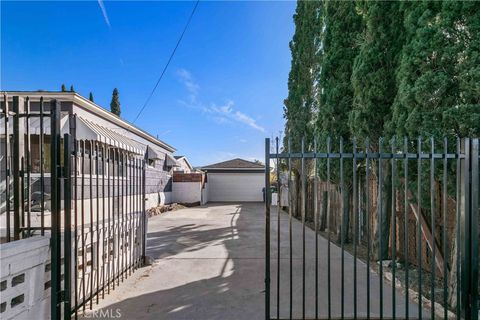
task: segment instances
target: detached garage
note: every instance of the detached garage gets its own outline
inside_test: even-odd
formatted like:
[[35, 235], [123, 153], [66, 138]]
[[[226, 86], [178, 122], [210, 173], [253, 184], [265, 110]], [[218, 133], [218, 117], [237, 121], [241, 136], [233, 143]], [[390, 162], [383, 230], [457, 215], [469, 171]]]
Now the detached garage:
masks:
[[205, 172], [208, 191], [208, 202], [259, 202], [263, 201], [263, 189], [265, 185], [265, 166], [261, 164], [237, 158], [223, 162], [206, 166], [200, 169]]

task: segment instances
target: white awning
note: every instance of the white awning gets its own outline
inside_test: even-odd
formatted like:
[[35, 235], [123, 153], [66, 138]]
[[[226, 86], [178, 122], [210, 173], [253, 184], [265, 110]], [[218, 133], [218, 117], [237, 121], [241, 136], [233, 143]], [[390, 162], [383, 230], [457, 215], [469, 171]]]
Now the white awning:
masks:
[[[97, 124], [92, 121], [76, 116], [76, 140], [92, 140], [99, 141], [106, 144], [126, 150], [136, 154], [143, 155], [147, 152], [147, 146], [139, 142], [133, 140], [113, 130]], [[32, 135], [38, 135], [41, 133], [40, 126], [40, 117], [32, 117], [29, 122], [29, 133]], [[60, 123], [62, 136], [65, 134], [70, 132], [69, 123], [69, 115], [66, 113], [62, 113]], [[45, 116], [43, 120], [43, 134], [49, 136], [51, 131], [50, 126], [51, 122], [50, 117]], [[0, 121], [0, 137], [3, 138], [4, 128], [4, 121]], [[9, 132], [13, 132], [13, 121], [9, 120]], [[24, 127], [25, 133], [27, 133], [26, 127]]]
[[147, 159], [154, 160], [159, 160], [163, 159], [163, 156], [156, 151], [150, 146], [147, 146]]
[[166, 164], [167, 166], [178, 167], [179, 165], [176, 160], [172, 155], [168, 154], [166, 154]]
[[76, 136], [77, 140], [94, 140], [138, 154], [143, 155], [145, 154], [147, 148], [146, 146], [110, 129], [106, 128], [95, 123], [93, 121], [87, 120], [77, 116], [76, 127]]

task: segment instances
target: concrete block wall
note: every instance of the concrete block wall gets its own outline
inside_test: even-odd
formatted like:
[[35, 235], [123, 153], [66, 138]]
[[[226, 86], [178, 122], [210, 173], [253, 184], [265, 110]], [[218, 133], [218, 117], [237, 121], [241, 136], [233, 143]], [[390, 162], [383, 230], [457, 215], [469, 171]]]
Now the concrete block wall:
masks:
[[166, 171], [160, 168], [147, 166], [145, 174], [145, 189], [146, 194], [162, 192], [172, 192], [172, 176]]
[[45, 289], [49, 280], [49, 237], [39, 236], [2, 244], [0, 246], [1, 263], [0, 276], [1, 289], [0, 302], [0, 318], [5, 319], [44, 319], [48, 317], [49, 309], [49, 292]]
[[[79, 305], [83, 302], [83, 292], [85, 291], [86, 300], [90, 297], [92, 292], [95, 293], [97, 287], [100, 288], [106, 286], [107, 282], [119, 276], [120, 273], [126, 270], [133, 264], [138, 265], [138, 260], [141, 256], [142, 241], [141, 232], [141, 216], [135, 213], [132, 221], [123, 224], [118, 221], [109, 223], [105, 221], [100, 224], [98, 231], [94, 228], [85, 228], [84, 244], [82, 241], [81, 233], [77, 231], [77, 238], [78, 248], [76, 256], [76, 263], [78, 272], [77, 277], [77, 296]], [[72, 298], [74, 295], [74, 279], [72, 279]], [[72, 258], [75, 252], [72, 249]], [[72, 246], [75, 242], [72, 238]], [[104, 241], [105, 246], [100, 245]], [[117, 252], [114, 258], [114, 252]]]
[[[11, 319], [48, 319], [50, 315], [50, 273], [50, 236], [46, 236], [37, 236], [7, 243], [0, 244], [1, 267], [0, 272], [0, 319]], [[132, 219], [126, 224], [103, 221], [99, 222], [98, 230], [88, 225], [84, 227], [84, 235], [82, 243], [81, 228], [77, 230], [77, 239], [72, 229], [72, 266], [77, 265], [77, 289], [78, 303], [82, 303], [84, 290], [87, 298], [90, 297], [90, 293], [98, 287], [103, 287], [109, 279], [113, 279], [134, 263], [138, 266], [142, 248], [141, 225], [141, 215], [133, 213]], [[75, 285], [74, 272], [72, 272], [72, 304], [75, 293]], [[123, 256], [122, 263], [124, 267], [119, 270], [118, 259]], [[78, 244], [76, 254], [74, 248], [75, 242]], [[63, 258], [61, 271], [64, 275]], [[104, 240], [107, 246], [101, 246]], [[117, 256], [113, 257], [113, 252], [117, 252]], [[64, 252], [62, 247], [62, 257]]]

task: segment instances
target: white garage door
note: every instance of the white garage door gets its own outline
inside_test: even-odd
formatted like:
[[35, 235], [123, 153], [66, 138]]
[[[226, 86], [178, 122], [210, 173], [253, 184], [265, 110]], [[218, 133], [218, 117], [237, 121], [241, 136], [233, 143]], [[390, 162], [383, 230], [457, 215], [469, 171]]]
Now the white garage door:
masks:
[[264, 173], [208, 173], [207, 182], [208, 180], [208, 201], [213, 202], [248, 202], [263, 201], [263, 195], [262, 190], [264, 187], [265, 177]]

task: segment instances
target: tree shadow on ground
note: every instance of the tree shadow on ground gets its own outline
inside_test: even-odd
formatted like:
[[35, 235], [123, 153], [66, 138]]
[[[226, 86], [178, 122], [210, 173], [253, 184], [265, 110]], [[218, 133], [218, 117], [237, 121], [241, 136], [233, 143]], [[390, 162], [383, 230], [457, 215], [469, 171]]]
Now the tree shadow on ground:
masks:
[[[230, 223], [208, 220], [204, 223], [197, 224], [189, 222], [179, 225], [174, 222], [162, 229], [148, 232], [147, 254], [156, 260], [150, 272], [145, 274], [142, 282], [146, 283], [145, 290], [139, 290], [147, 293], [126, 299], [102, 309], [119, 310], [124, 319], [260, 319], [264, 317], [264, 244], [263, 240], [264, 230], [262, 205], [254, 204], [242, 204], [225, 207], [233, 210], [225, 211], [219, 219], [230, 219]], [[155, 291], [156, 287], [165, 289]]]

